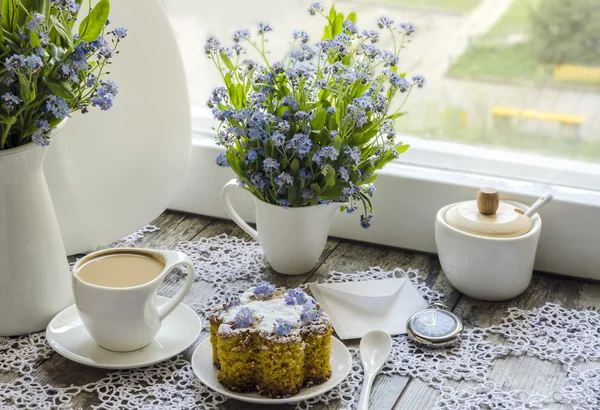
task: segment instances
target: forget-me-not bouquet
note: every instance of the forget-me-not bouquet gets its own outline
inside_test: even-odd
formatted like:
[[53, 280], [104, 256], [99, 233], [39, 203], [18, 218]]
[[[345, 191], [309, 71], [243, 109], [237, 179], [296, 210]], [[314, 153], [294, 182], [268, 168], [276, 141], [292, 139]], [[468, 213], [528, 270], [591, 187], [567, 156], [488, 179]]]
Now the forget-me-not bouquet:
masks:
[[47, 146], [51, 135], [50, 131], [75, 111], [87, 112], [89, 105], [104, 110], [110, 109], [118, 90], [117, 86], [113, 81], [105, 79], [106, 71], [119, 43], [128, 33], [124, 28], [109, 29], [110, 0], [101, 0], [93, 7], [89, 1], [90, 11], [80, 23], [77, 32], [73, 34], [73, 27], [77, 19], [83, 0], [2, 0], [0, 38], [0, 150], [15, 148], [31, 142], [41, 146]]
[[[348, 203], [342, 208], [351, 214], [362, 204], [361, 226], [370, 227], [373, 209], [370, 199], [374, 193], [375, 172], [407, 150], [409, 146], [395, 141], [394, 122], [404, 114], [401, 110], [412, 88], [424, 86], [424, 77], [414, 75], [410, 81], [398, 67], [400, 53], [414, 29], [410, 23], [397, 24], [387, 17], [378, 18], [378, 30], [359, 30], [356, 24], [356, 14], [352, 13], [345, 17], [333, 7], [327, 14], [320, 2], [310, 5], [309, 12], [313, 15], [322, 15], [327, 21], [322, 40], [311, 46], [309, 36], [305, 31], [294, 31], [291, 53], [281, 61], [269, 61], [265, 46], [272, 28], [267, 24], [260, 24], [256, 36], [246, 29], [233, 33], [233, 47], [225, 47], [213, 36], [206, 42], [205, 51], [222, 75], [224, 85], [214, 90], [208, 104], [219, 123], [216, 142], [226, 148], [217, 158], [217, 165], [231, 167], [241, 184], [262, 201], [285, 207], [304, 207], [332, 201]], [[392, 36], [393, 50], [381, 50], [375, 46], [382, 36]], [[248, 49], [254, 50], [262, 59], [259, 63], [245, 57]], [[396, 96], [403, 97], [400, 104], [392, 105]]]

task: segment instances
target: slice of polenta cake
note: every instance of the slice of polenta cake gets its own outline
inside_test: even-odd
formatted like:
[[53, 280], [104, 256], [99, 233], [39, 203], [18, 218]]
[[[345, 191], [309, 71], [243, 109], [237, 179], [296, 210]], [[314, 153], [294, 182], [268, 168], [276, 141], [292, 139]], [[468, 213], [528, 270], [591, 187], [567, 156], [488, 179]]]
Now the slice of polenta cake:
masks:
[[267, 282], [263, 282], [254, 287], [250, 288], [240, 296], [228, 296], [222, 305], [216, 308], [210, 315], [210, 337], [213, 353], [213, 362], [219, 370], [218, 381], [233, 392], [257, 392], [272, 398], [288, 397], [298, 393], [303, 386], [323, 383], [331, 377], [332, 372], [330, 360], [332, 327], [329, 317], [323, 313], [318, 303], [301, 289], [279, 290]]

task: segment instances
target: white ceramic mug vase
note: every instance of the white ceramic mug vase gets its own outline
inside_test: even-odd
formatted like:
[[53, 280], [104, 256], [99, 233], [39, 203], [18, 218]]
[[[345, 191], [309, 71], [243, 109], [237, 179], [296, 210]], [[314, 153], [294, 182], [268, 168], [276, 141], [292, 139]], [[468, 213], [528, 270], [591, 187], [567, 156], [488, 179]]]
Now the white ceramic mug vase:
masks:
[[261, 246], [267, 260], [276, 272], [287, 275], [300, 275], [311, 271], [316, 265], [324, 249], [328, 236], [332, 215], [343, 205], [339, 203], [322, 204], [313, 206], [293, 208], [287, 208], [267, 203], [250, 194], [256, 208], [256, 230], [249, 226], [237, 213], [232, 206], [229, 195], [233, 189], [242, 189], [234, 179], [226, 184], [222, 191], [222, 198], [227, 212], [236, 224], [256, 240]]
[[58, 224], [42, 167], [46, 149], [30, 143], [13, 149], [0, 151], [0, 313], [0, 336], [14, 336], [43, 330], [55, 315], [73, 302], [71, 286], [70, 272]]
[[[99, 345], [108, 350], [122, 352], [134, 351], [149, 345], [160, 329], [162, 322], [183, 300], [194, 282], [194, 267], [190, 258], [182, 252], [174, 251], [161, 251], [145, 249], [120, 248], [98, 251], [90, 254], [79, 260], [73, 269], [73, 292], [75, 296], [75, 302], [84, 325], [92, 337]], [[126, 287], [107, 287], [88, 283], [80, 279], [77, 273], [81, 266], [95, 258], [121, 254], [135, 254], [155, 258], [164, 264], [163, 272], [148, 282], [136, 286]], [[172, 270], [179, 265], [187, 267], [187, 275], [182, 287], [174, 297], [160, 307], [156, 305], [155, 297], [158, 287]]]

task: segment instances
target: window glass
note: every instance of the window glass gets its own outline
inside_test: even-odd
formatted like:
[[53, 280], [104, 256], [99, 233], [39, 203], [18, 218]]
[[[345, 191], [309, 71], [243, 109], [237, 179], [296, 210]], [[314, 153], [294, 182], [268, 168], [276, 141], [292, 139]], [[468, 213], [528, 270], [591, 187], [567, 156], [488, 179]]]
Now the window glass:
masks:
[[[416, 29], [400, 58], [400, 69], [410, 76], [420, 74], [426, 77], [426, 86], [415, 90], [404, 108], [409, 114], [397, 120], [397, 132], [426, 138], [521, 151], [596, 163], [600, 158], [600, 22], [600, 3], [596, 0], [401, 0], [353, 0], [336, 2], [336, 7], [345, 13], [356, 10], [359, 29], [374, 29], [379, 16], [390, 16], [396, 23], [411, 22]], [[320, 39], [325, 21], [322, 17], [309, 15], [307, 11], [310, 1], [290, 0], [163, 0], [179, 42], [187, 72], [192, 104], [210, 115], [205, 103], [212, 89], [222, 83], [220, 75], [203, 51], [204, 43], [212, 34], [224, 43], [233, 44], [232, 32], [246, 28], [255, 32], [258, 22], [267, 22], [274, 28], [267, 45], [273, 59], [281, 58], [289, 51], [293, 30], [304, 30], [310, 33], [314, 42]], [[382, 34], [380, 48], [391, 48], [391, 37]]]

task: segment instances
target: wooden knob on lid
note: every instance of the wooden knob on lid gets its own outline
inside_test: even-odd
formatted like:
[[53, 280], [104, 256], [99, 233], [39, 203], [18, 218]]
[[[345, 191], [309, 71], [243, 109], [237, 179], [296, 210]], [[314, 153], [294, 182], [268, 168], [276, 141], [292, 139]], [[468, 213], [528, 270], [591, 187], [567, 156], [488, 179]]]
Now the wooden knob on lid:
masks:
[[493, 188], [486, 187], [481, 189], [480, 190], [477, 196], [477, 207], [480, 213], [484, 215], [494, 215], [497, 211], [500, 203], [499, 194], [497, 190]]

